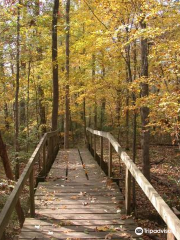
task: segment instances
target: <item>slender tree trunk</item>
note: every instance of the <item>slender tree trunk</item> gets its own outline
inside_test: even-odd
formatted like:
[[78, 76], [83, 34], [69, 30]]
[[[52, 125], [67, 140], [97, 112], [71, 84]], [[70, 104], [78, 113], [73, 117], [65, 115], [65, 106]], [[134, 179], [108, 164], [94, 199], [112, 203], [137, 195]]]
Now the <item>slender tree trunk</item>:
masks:
[[[131, 48], [129, 44], [126, 48], [126, 59], [127, 75], [127, 85], [128, 87], [129, 82], [132, 82], [132, 78], [131, 65], [131, 59], [130, 54]], [[128, 88], [127, 88], [126, 105], [127, 108], [126, 113], [126, 150], [129, 150], [129, 92]], [[126, 30], [127, 34], [127, 42], [129, 39], [129, 30], [127, 26]]]
[[4, 104], [4, 116], [5, 126], [6, 130], [9, 130], [9, 124], [8, 117], [9, 115], [8, 110], [8, 106], [6, 101]]
[[39, 110], [40, 122], [42, 136], [46, 131], [46, 113], [44, 104], [42, 103], [44, 99], [44, 92], [41, 86], [39, 85], [38, 86], [39, 103]]
[[91, 107], [89, 110], [89, 116], [88, 127], [92, 127], [91, 124], [92, 116], [91, 111]]
[[[8, 119], [9, 115], [8, 109], [8, 105], [6, 101], [5, 94], [6, 96], [6, 83], [3, 83], [4, 91], [3, 98], [4, 96], [4, 121], [6, 130], [9, 130], [9, 123]], [[4, 75], [4, 63], [2, 62], [0, 62], [0, 77], [2, 80], [5, 76]], [[3, 59], [3, 47], [1, 47], [0, 50], [0, 59]]]
[[69, 50], [70, 44], [70, 0], [67, 0], [66, 5], [66, 78], [65, 95], [65, 114], [64, 131], [65, 131], [64, 138], [64, 147], [65, 149], [69, 148], [69, 137], [70, 113], [70, 102], [69, 85], [69, 78], [70, 70], [69, 66], [70, 62], [70, 48]]
[[21, 126], [25, 126], [26, 120], [26, 106], [25, 99], [21, 99], [20, 102], [20, 112], [19, 121], [20, 119], [19, 125]]
[[[37, 109], [40, 111], [38, 112], [40, 120], [38, 126], [38, 131], [40, 126], [42, 136], [46, 131], [46, 111], [45, 107], [43, 103], [44, 99], [44, 91], [40, 83], [39, 82], [41, 81], [38, 81], [37, 86], [37, 90], [38, 100]], [[39, 0], [35, 0], [35, 16], [38, 17], [39, 15], [40, 10], [39, 5]], [[37, 46], [38, 57], [38, 61], [41, 62], [42, 60], [42, 48], [41, 46]], [[37, 30], [36, 33], [36, 37], [39, 37], [39, 34]], [[38, 76], [38, 80], [40, 80], [40, 78], [42, 77]]]
[[[127, 93], [126, 98], [126, 109], [127, 107], [126, 112], [126, 145], [125, 149], [128, 150], [129, 150], [129, 90], [127, 89], [126, 95]], [[129, 82], [129, 81], [127, 78], [127, 87]]]
[[[147, 106], [143, 106], [141, 109], [141, 113], [142, 129], [142, 149], [143, 169], [143, 173], [148, 180], [150, 180], [150, 163], [149, 150], [150, 132], [148, 127], [147, 129], [147, 125], [149, 122], [148, 118], [149, 114], [149, 109]], [[141, 41], [141, 76], [145, 78], [149, 77], [148, 76], [148, 43], [147, 38], [143, 38], [142, 36]], [[147, 97], [149, 93], [149, 88], [148, 83], [144, 82], [141, 85], [141, 96], [143, 97]], [[140, 24], [142, 29], [144, 29], [146, 28], [146, 24], [142, 21]]]
[[[116, 92], [117, 92], [116, 95], [117, 93], [116, 104], [116, 123], [119, 129], [119, 134], [117, 135], [120, 135], [120, 118], [121, 104], [121, 95], [122, 89], [118, 86]], [[120, 80], [119, 78], [118, 84], [119, 86], [120, 84]], [[119, 142], [119, 138], [118, 136], [118, 140]]]
[[38, 96], [38, 92], [37, 87], [35, 82], [34, 81], [34, 85], [35, 97], [35, 103], [36, 115], [35, 113], [36, 117], [37, 127], [36, 126], [37, 130], [36, 132], [37, 134], [37, 139], [39, 139], [39, 130], [38, 132], [39, 126], [39, 116], [38, 101], [39, 97]]
[[86, 99], [84, 96], [83, 103], [83, 117], [84, 127], [84, 131], [85, 143], [86, 145], [87, 140], [86, 127]]
[[[106, 104], [106, 100], [103, 96], [102, 101], [101, 108], [100, 123], [100, 129], [102, 130], [104, 126], [105, 120], [105, 114]], [[106, 73], [106, 71], [104, 61], [104, 54], [102, 51], [102, 81], [104, 81]]]
[[[136, 160], [136, 156], [137, 148], [136, 150], [137, 138], [137, 117], [136, 108], [133, 113], [133, 144], [132, 148], [133, 154], [133, 161], [135, 164]], [[134, 74], [133, 79], [136, 80], [137, 68], [137, 56], [136, 41], [135, 41], [133, 54], [134, 66]], [[133, 209], [135, 213], [136, 216], [136, 185], [134, 177], [133, 179], [132, 187], [133, 191]], [[135, 107], [136, 101], [136, 96], [134, 92], [132, 95], [133, 104]]]
[[17, 15], [17, 36], [16, 45], [17, 49], [16, 62], [16, 82], [15, 99], [15, 145], [16, 157], [15, 176], [16, 181], [19, 177], [19, 162], [18, 158], [19, 146], [19, 110], [19, 88], [20, 70], [20, 7], [21, 1], [19, 0], [18, 10]]
[[[1, 134], [1, 131], [0, 133], [0, 156], [2, 160], [5, 172], [7, 178], [11, 180], [14, 180], [13, 173], [11, 168], [10, 163], [7, 152], [6, 147], [6, 146], [3, 141]], [[24, 215], [23, 211], [21, 207], [20, 201], [19, 199], [16, 205], [16, 210], [20, 224], [21, 228], [23, 224], [25, 219], [24, 216]]]
[[[95, 64], [96, 58], [94, 53], [92, 56], [92, 84], [95, 85], [95, 68], [96, 68]], [[97, 129], [97, 105], [96, 96], [96, 92], [95, 94], [95, 98], [94, 103], [95, 101], [94, 106], [94, 129]]]
[[100, 129], [102, 130], [104, 126], [105, 120], [105, 115], [106, 103], [106, 99], [104, 98], [102, 99], [101, 110], [101, 114]]
[[27, 131], [26, 140], [27, 138], [26, 149], [28, 153], [29, 150], [29, 101], [30, 97], [29, 97], [30, 81], [30, 76], [31, 66], [31, 62], [29, 59], [28, 67], [28, 71], [27, 86], [27, 95], [26, 110], [26, 123]]
[[59, 0], [54, 0], [53, 16], [52, 23], [52, 56], [53, 74], [53, 101], [52, 120], [52, 130], [56, 130], [57, 129], [58, 117], [58, 111], [59, 93], [58, 74], [58, 64], [57, 59], [58, 55], [57, 42], [57, 28], [58, 16], [59, 4]]

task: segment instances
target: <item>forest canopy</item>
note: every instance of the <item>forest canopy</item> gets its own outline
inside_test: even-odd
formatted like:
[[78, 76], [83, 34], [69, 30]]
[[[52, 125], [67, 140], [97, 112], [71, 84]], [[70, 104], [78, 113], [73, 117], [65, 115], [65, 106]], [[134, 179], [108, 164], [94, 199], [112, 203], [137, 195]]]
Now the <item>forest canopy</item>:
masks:
[[[0, 105], [1, 109], [0, 116], [0, 128], [11, 140], [14, 132], [17, 145], [28, 148], [29, 142], [39, 138], [42, 132], [52, 129], [51, 119], [53, 106], [53, 66], [58, 67], [58, 128], [63, 132], [65, 119], [69, 122], [70, 135], [83, 133], [83, 126], [91, 126], [98, 129], [111, 130], [115, 129], [126, 133], [127, 138], [135, 116], [140, 130], [142, 121], [145, 134], [151, 129], [151, 134], [168, 134], [174, 143], [179, 143], [180, 113], [180, 96], [179, 92], [180, 76], [179, 62], [180, 58], [179, 45], [180, 36], [179, 31], [180, 5], [179, 1], [160, 1], [152, 0], [148, 1], [140, 0], [131, 1], [107, 0], [98, 1], [86, 0], [71, 0], [69, 12], [69, 22], [67, 22], [67, 8], [66, 1], [59, 1], [57, 16], [57, 58], [52, 62], [52, 17], [54, 2], [35, 0], [30, 1], [20, 0], [0, 0], [1, 17], [0, 58]], [[69, 35], [69, 75], [67, 79], [67, 31]], [[69, 103], [69, 117], [65, 117], [67, 99]], [[16, 152], [20, 147], [16, 146]]]

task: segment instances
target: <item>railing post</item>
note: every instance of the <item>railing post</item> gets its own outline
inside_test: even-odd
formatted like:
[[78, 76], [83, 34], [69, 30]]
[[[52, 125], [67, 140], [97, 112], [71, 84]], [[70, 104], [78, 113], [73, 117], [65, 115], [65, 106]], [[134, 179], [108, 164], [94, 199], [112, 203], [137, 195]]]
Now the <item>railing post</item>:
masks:
[[110, 141], [109, 142], [109, 155], [108, 168], [108, 177], [111, 177], [112, 175], [112, 145]]
[[59, 141], [58, 134], [54, 136], [54, 148], [53, 146], [54, 150], [54, 159], [56, 156], [58, 151]]
[[46, 142], [43, 147], [43, 173], [45, 177], [46, 175]]
[[101, 135], [100, 140], [100, 152], [101, 150], [100, 159], [100, 167], [102, 167], [103, 157], [103, 138]]
[[94, 133], [94, 158], [96, 161], [96, 135]]
[[32, 169], [32, 170], [29, 177], [29, 183], [30, 199], [30, 215], [33, 219], [35, 216], [35, 209], [34, 194], [34, 169]]
[[90, 151], [90, 138], [89, 140], [90, 136], [90, 134], [86, 129], [87, 142], [87, 146]]
[[42, 166], [41, 159], [41, 154], [39, 153], [38, 157], [38, 161], [39, 173], [41, 170], [41, 166], [42, 168], [41, 164]]
[[52, 152], [51, 165], [53, 163], [55, 156], [54, 142], [54, 136], [52, 136], [51, 139], [51, 154]]
[[49, 171], [52, 161], [52, 154], [53, 156], [52, 151], [52, 141], [50, 136], [48, 139], [48, 150], [47, 165], [47, 171]]
[[125, 205], [126, 213], [128, 216], [131, 212], [131, 174], [127, 167], [126, 168], [126, 172], [125, 187]]
[[168, 226], [167, 233], [167, 240], [175, 240], [176, 239], [172, 232], [170, 228]]
[[92, 133], [90, 133], [90, 146], [91, 154], [93, 149], [92, 142]]

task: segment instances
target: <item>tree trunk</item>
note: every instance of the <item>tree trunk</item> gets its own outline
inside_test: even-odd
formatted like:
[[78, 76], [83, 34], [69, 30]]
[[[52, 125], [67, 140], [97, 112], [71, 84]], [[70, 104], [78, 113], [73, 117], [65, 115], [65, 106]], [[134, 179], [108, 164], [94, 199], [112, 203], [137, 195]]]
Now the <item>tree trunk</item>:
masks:
[[[13, 173], [11, 169], [10, 163], [7, 152], [6, 147], [6, 146], [3, 141], [1, 134], [1, 131], [0, 133], [0, 156], [2, 160], [5, 172], [7, 178], [11, 180], [14, 180]], [[25, 219], [24, 216], [23, 209], [22, 211], [21, 205], [19, 199], [16, 205], [16, 210], [20, 224], [21, 228], [23, 224]]]
[[19, 0], [18, 10], [17, 17], [17, 36], [16, 45], [17, 49], [16, 64], [16, 83], [15, 100], [15, 148], [16, 154], [15, 161], [16, 159], [15, 174], [15, 179], [17, 180], [19, 177], [19, 162], [18, 158], [19, 146], [19, 110], [19, 88], [20, 70], [20, 8], [21, 0]]
[[83, 119], [84, 125], [83, 123], [84, 127], [84, 130], [85, 144], [87, 143], [87, 139], [86, 128], [86, 99], [84, 96], [83, 101]]
[[[149, 122], [148, 118], [149, 114], [149, 109], [147, 106], [143, 106], [141, 109], [141, 113], [142, 129], [142, 149], [143, 169], [143, 173], [148, 180], [150, 180], [150, 167], [149, 148], [150, 132], [148, 128], [147, 129], [147, 125]], [[141, 77], [147, 78], [148, 76], [148, 43], [147, 38], [143, 38], [142, 36], [141, 41]], [[148, 83], [143, 82], [141, 85], [141, 96], [143, 97], [147, 97], [149, 93], [149, 88]], [[140, 24], [142, 29], [144, 29], [146, 28], [146, 24], [142, 20]]]
[[20, 118], [19, 116], [20, 120], [19, 118], [20, 122], [20, 124], [19, 122], [20, 126], [25, 126], [26, 120], [26, 104], [24, 99], [21, 99], [20, 104]]
[[5, 102], [4, 105], [4, 116], [5, 126], [6, 130], [9, 130], [9, 126], [10, 128], [8, 118], [9, 117], [8, 108], [7, 102]]
[[[100, 130], [102, 130], [104, 126], [105, 120], [105, 114], [106, 104], [106, 100], [103, 96], [102, 101], [101, 108], [100, 123]], [[104, 54], [102, 51], [102, 81], [104, 82], [105, 77], [106, 73], [106, 71], [104, 61]]]
[[69, 48], [70, 36], [70, 15], [69, 17], [70, 9], [70, 0], [67, 0], [66, 5], [66, 78], [65, 95], [65, 114], [64, 131], [64, 147], [65, 149], [69, 148], [69, 137], [70, 113], [70, 104], [69, 87], [69, 75], [70, 71], [69, 67], [70, 59], [70, 52]]
[[[135, 108], [133, 115], [133, 145], [132, 149], [133, 155], [133, 161], [135, 164], [136, 160], [136, 155], [137, 151], [136, 147], [137, 141], [137, 115], [136, 110]], [[133, 79], [136, 80], [137, 64], [137, 54], [136, 45], [136, 41], [135, 41], [133, 54], [134, 64], [134, 74]], [[133, 191], [133, 209], [136, 216], [136, 185], [134, 177], [133, 179], [132, 187]], [[133, 104], [135, 107], [136, 101], [136, 96], [134, 92], [132, 95]]]
[[89, 116], [88, 127], [92, 127], [91, 124], [92, 120], [91, 122], [92, 118], [92, 114], [91, 113], [92, 111], [90, 107], [89, 112]]
[[41, 86], [39, 85], [38, 86], [39, 103], [39, 110], [40, 122], [42, 136], [46, 131], [46, 113], [44, 104], [42, 102], [44, 99], [44, 92]]
[[[95, 87], [95, 71], [96, 65], [95, 67], [96, 58], [94, 53], [92, 56], [92, 83]], [[95, 92], [94, 107], [94, 129], [97, 129], [97, 103], [96, 98], [96, 94]]]
[[116, 101], [116, 124], [118, 127], [120, 131], [120, 118], [121, 104], [121, 93], [122, 91], [120, 87], [118, 85], [116, 92], [117, 96]]
[[27, 140], [26, 145], [26, 149], [28, 153], [29, 149], [29, 98], [30, 82], [30, 77], [31, 65], [31, 61], [29, 60], [28, 66], [28, 70], [27, 85], [27, 95], [26, 110], [26, 125], [27, 129], [26, 142]]
[[101, 110], [101, 117], [100, 126], [100, 130], [103, 130], [104, 125], [105, 121], [105, 115], [106, 103], [106, 99], [104, 98], [102, 99]]
[[[4, 89], [4, 95], [3, 93], [4, 97], [3, 95], [4, 99], [4, 121], [6, 130], [8, 131], [10, 126], [9, 125], [8, 116], [9, 118], [8, 105], [9, 104], [7, 104], [5, 96], [7, 91], [6, 90], [6, 84], [4, 81], [3, 85]], [[5, 75], [4, 74], [4, 63], [2, 62], [0, 62], [0, 79], [4, 79]], [[1, 47], [0, 50], [0, 59], [3, 59], [3, 47]]]
[[[126, 112], [126, 138], [125, 136], [126, 141], [126, 145], [125, 149], [128, 150], [129, 150], [129, 90], [127, 89], [126, 95], [127, 93], [126, 98], [126, 109], [127, 107]], [[127, 86], [129, 82], [127, 78]]]
[[[40, 126], [42, 136], [46, 131], [46, 111], [45, 107], [43, 103], [44, 99], [44, 91], [39, 82], [37, 85], [38, 104], [39, 112], [38, 112], [40, 120], [39, 122], [38, 120], [38, 131], [39, 129], [39, 124]], [[39, 7], [39, 0], [35, 0], [35, 13], [34, 13], [37, 18], [39, 15], [40, 8]], [[41, 62], [42, 60], [42, 50], [41, 46], [37, 46], [38, 57], [38, 61]], [[38, 38], [38, 36], [39, 34], [37, 30], [36, 34]], [[40, 78], [40, 76], [38, 76], [38, 81]]]
[[57, 43], [57, 28], [58, 14], [59, 4], [59, 0], [54, 0], [53, 14], [52, 25], [52, 55], [53, 81], [53, 101], [52, 120], [52, 130], [56, 130], [57, 129], [58, 117], [58, 109], [59, 95], [58, 76], [58, 65], [57, 58], [58, 54]]
[[[130, 86], [128, 86], [131, 81], [132, 83], [132, 78], [131, 63], [131, 59], [130, 54], [131, 48], [130, 43], [126, 48], [126, 65], [127, 71], [126, 69], [127, 74], [127, 78], [126, 76], [127, 82], [127, 88], [126, 105], [127, 109], [126, 110], [126, 150], [129, 150], [129, 92], [128, 87]], [[126, 27], [127, 39], [128, 42], [129, 40], [129, 29], [130, 28]]]

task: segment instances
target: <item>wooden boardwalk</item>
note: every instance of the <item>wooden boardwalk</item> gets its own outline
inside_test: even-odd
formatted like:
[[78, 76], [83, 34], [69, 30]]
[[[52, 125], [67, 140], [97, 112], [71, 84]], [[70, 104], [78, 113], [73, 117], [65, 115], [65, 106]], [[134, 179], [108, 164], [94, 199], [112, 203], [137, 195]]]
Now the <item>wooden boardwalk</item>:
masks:
[[71, 149], [67, 151], [60, 150], [45, 182], [39, 183], [35, 196], [35, 200], [36, 218], [26, 218], [25, 222], [20, 235], [18, 239], [25, 240], [31, 239], [42, 240], [49, 239], [53, 240], [58, 239], [75, 240], [86, 239], [128, 239], [137, 238], [135, 231], [136, 227], [132, 218], [128, 218], [124, 213], [124, 199], [117, 185], [108, 181], [105, 175], [93, 158], [87, 149]]

